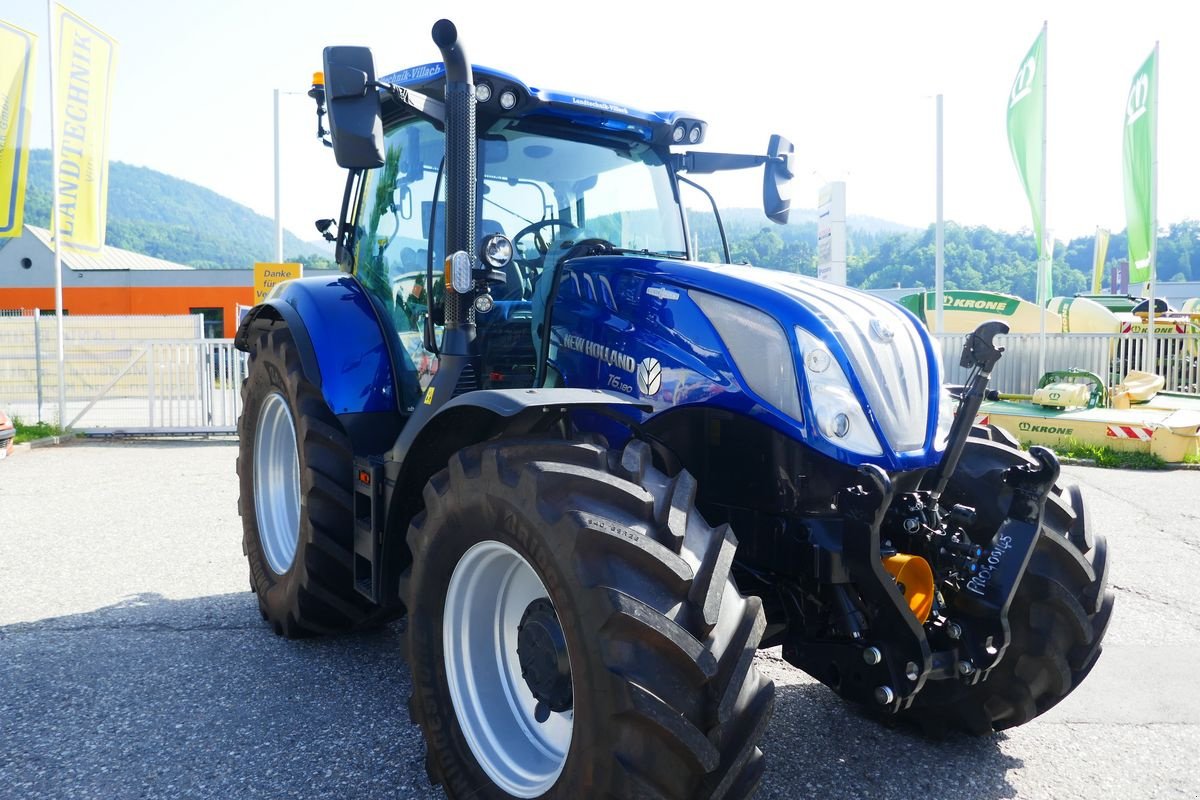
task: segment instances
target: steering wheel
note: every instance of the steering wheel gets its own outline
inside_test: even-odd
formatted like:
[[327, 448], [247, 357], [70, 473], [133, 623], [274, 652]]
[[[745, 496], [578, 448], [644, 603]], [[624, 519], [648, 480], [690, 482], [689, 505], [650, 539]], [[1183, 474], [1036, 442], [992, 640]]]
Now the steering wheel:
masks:
[[617, 248], [613, 243], [605, 239], [596, 237], [582, 239], [576, 242], [560, 257], [559, 261], [564, 262], [570, 259], [584, 256], [610, 254]]
[[[514, 254], [513, 260], [519, 265], [526, 270], [540, 271], [544, 264], [546, 256], [550, 248], [549, 244], [543, 236], [542, 231], [547, 228], [558, 226], [564, 231], [574, 231], [579, 229], [558, 218], [548, 218], [528, 225], [516, 233], [512, 239]], [[526, 249], [520, 245], [521, 239], [533, 235], [533, 246], [539, 256], [531, 258], [520, 258], [516, 254]]]

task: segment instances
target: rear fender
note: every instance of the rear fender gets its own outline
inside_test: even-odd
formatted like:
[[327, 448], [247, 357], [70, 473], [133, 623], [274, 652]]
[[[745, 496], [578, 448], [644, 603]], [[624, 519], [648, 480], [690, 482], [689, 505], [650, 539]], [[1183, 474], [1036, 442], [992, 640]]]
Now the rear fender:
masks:
[[396, 346], [386, 334], [376, 305], [358, 281], [350, 275], [307, 278], [287, 282], [266, 302], [254, 307], [239, 327], [235, 340], [237, 349], [248, 351], [250, 330], [258, 320], [277, 319], [286, 323], [300, 351], [300, 360], [306, 379], [319, 387], [329, 407], [335, 415], [402, 411], [392, 350]]

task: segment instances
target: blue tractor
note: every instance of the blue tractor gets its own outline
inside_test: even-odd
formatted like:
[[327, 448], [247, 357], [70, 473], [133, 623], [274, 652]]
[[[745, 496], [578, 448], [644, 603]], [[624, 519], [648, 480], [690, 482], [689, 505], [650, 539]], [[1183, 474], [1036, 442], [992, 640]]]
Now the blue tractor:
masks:
[[314, 85], [319, 130], [348, 176], [339, 219], [320, 221], [346, 274], [289, 281], [243, 320], [236, 342], [249, 356], [238, 461], [245, 550], [262, 615], [279, 635], [297, 637], [365, 628], [406, 615], [405, 655], [412, 671], [411, 718], [424, 732], [428, 776], [452, 797], [742, 798], [752, 795], [764, 769], [759, 744], [773, 708], [773, 686], [754, 669], [755, 650], [780, 645], [784, 659], [880, 717], [906, 719], [929, 731], [981, 734], [1025, 723], [1068, 695], [1094, 666], [1111, 610], [1104, 538], [1093, 534], [1076, 486], [1060, 484], [1054, 455], [1037, 447], [1025, 454], [999, 430], [971, 425], [1000, 351], [991, 340], [1004, 326], [991, 322], [966, 339], [962, 362], [975, 370], [967, 386], [944, 389], [935, 345], [912, 314], [873, 296], [780, 271], [698, 262], [691, 232], [698, 224], [679, 196], [693, 175], [762, 166], [766, 217], [786, 222], [793, 147], [777, 135], [761, 156], [700, 152], [707, 123], [683, 113], [650, 113], [594, 98], [541, 90], [499, 71], [470, 67], [454, 25], [443, 19], [432, 30], [443, 61], [377, 78], [369, 50], [327, 47], [322, 80]]

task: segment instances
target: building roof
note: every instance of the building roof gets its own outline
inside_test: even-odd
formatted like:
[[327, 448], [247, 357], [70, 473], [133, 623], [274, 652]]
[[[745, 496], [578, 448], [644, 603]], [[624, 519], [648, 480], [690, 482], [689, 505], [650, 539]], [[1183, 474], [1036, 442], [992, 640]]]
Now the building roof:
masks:
[[[118, 248], [104, 245], [98, 253], [88, 253], [74, 250], [69, 247], [63, 248], [62, 259], [64, 267], [71, 270], [80, 271], [98, 270], [103, 271], [183, 270], [194, 270], [194, 267], [184, 265]], [[52, 237], [49, 230], [25, 224], [25, 229], [39, 240], [43, 245], [52, 250]]]

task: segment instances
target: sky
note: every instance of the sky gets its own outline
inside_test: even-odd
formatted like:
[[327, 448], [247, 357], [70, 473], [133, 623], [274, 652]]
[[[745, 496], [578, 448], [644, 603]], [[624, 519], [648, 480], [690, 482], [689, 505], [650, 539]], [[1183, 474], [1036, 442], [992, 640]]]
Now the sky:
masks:
[[[687, 110], [708, 121], [707, 151], [762, 153], [772, 132], [783, 134], [797, 146], [793, 205], [815, 208], [819, 187], [829, 180], [846, 180], [848, 210], [922, 228], [935, 220], [935, 95], [944, 95], [945, 219], [1013, 231], [1031, 228], [1030, 211], [1010, 156], [1005, 131], [1006, 97], [1023, 56], [1048, 21], [1048, 228], [1060, 239], [1092, 234], [1098, 224], [1120, 231], [1125, 225], [1121, 170], [1121, 118], [1132, 75], [1160, 40], [1159, 224], [1200, 216], [1200, 105], [1195, 101], [1200, 65], [1200, 4], [1188, 2], [1026, 2], [766, 2], [739, 0], [717, 13], [710, 4], [491, 2], [448, 0], [425, 4], [356, 0], [338, 3], [214, 0], [72, 0], [66, 5], [120, 42], [110, 125], [109, 159], [152, 168], [215, 190], [269, 217], [274, 215], [273, 89], [281, 94], [281, 212], [285, 226], [305, 239], [316, 239], [313, 220], [338, 215], [345, 175], [315, 137], [314, 103], [305, 95], [326, 45], [357, 44], [372, 47], [379, 75], [439, 58], [429, 28], [442, 15], [456, 22], [469, 59], [514, 74], [530, 85], [591, 95], [639, 108]], [[40, 36], [33, 146], [49, 147], [47, 9], [41, 0], [0, 0], [0, 18]], [[703, 178], [723, 207], [760, 205], [761, 171]]]

